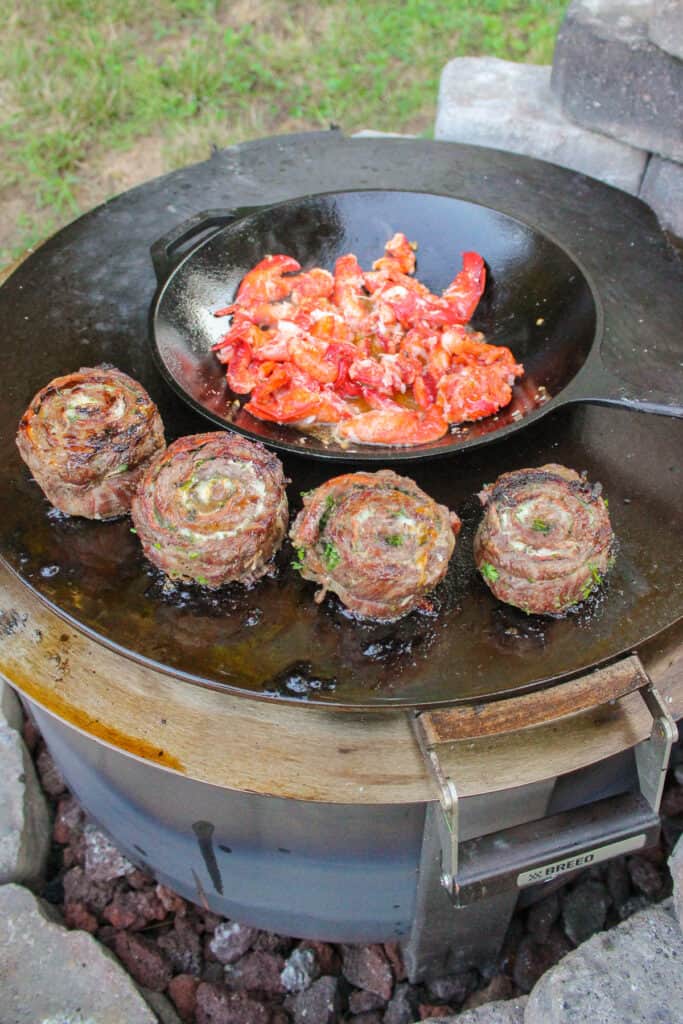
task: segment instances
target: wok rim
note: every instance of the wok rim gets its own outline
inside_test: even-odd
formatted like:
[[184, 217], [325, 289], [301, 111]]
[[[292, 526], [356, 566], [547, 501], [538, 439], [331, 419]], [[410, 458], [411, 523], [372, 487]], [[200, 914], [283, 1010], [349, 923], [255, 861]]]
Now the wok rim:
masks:
[[[181, 258], [168, 275], [158, 286], [149, 308], [148, 321], [148, 338], [155, 364], [163, 380], [187, 406], [219, 428], [232, 430], [269, 448], [302, 457], [308, 457], [330, 462], [359, 462], [368, 463], [413, 462], [446, 457], [501, 441], [560, 407], [583, 400], [582, 394], [565, 394], [593, 360], [598, 359], [604, 334], [604, 309], [596, 284], [584, 264], [551, 233], [501, 209], [448, 193], [404, 189], [364, 188], [308, 193], [275, 203], [237, 208], [247, 210], [244, 214], [200, 240]], [[209, 409], [191, 395], [171, 372], [162, 356], [155, 327], [161, 304], [176, 275], [207, 245], [216, 240], [218, 236], [251, 217], [306, 201], [331, 197], [362, 194], [405, 195], [441, 198], [480, 208], [502, 217], [549, 242], [576, 267], [588, 288], [595, 313], [595, 326], [590, 344], [577, 370], [556, 394], [516, 421], [476, 437], [441, 445], [442, 438], [424, 445], [404, 446], [358, 445], [350, 450], [324, 447], [311, 447], [308, 439], [317, 440], [310, 435], [301, 432], [302, 441], [276, 440], [236, 424]], [[285, 424], [276, 425], [296, 435], [296, 431]], [[257, 424], [264, 421], [252, 417]]]

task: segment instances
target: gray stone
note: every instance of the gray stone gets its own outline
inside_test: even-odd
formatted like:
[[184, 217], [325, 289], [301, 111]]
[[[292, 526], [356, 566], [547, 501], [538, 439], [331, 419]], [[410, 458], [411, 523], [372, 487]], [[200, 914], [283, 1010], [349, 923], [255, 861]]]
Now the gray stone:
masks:
[[52, 1021], [61, 1024], [141, 1024], [157, 1024], [157, 1017], [145, 1001], [130, 978], [111, 954], [90, 935], [80, 931], [68, 931], [55, 920], [48, 906], [26, 889], [16, 885], [0, 887], [0, 1021], [16, 1024], [33, 1024]]
[[13, 729], [5, 726], [0, 728], [0, 883], [36, 881], [42, 874], [49, 849], [50, 839], [50, 823], [48, 807], [37, 778], [33, 764], [20, 734]]
[[156, 991], [139, 986], [139, 989], [145, 1000], [154, 1011], [160, 1024], [182, 1024], [181, 1019], [169, 999], [161, 993]]
[[629, 144], [674, 160], [683, 160], [683, 63], [651, 42], [648, 35], [648, 25], [653, 3], [642, 0], [572, 0], [556, 40], [551, 85], [565, 113], [584, 127], [599, 131]]
[[640, 196], [655, 212], [662, 227], [676, 237], [683, 239], [683, 164], [658, 158], [654, 155], [649, 162], [641, 187]]
[[308, 988], [318, 975], [319, 971], [315, 954], [312, 949], [305, 947], [297, 947], [290, 954], [280, 975], [281, 982], [286, 991], [291, 992], [303, 991]]
[[[489, 1003], [477, 1009], [467, 1011], [456, 1016], [451, 1016], [444, 1018], [435, 1018], [431, 1024], [522, 1024], [525, 1020], [525, 1008], [529, 997], [524, 996], [516, 999]], [[578, 1020], [573, 1024], [579, 1024]]]
[[8, 727], [20, 732], [23, 725], [23, 716], [20, 703], [12, 688], [0, 677], [0, 727]]
[[[650, 907], [609, 931], [598, 934], [570, 953], [539, 980], [529, 997], [524, 1019], [525, 1024], [577, 1024], [582, 1021], [596, 1024], [683, 1024], [683, 1005], [680, 994], [683, 983], [683, 937], [673, 914], [663, 907]], [[461, 1017], [458, 1024], [466, 1024]]]
[[668, 862], [669, 869], [673, 880], [673, 903], [676, 915], [681, 926], [683, 929], [683, 836], [678, 842], [671, 855]]
[[648, 24], [648, 32], [650, 40], [668, 53], [679, 58], [683, 58], [683, 0], [654, 0], [654, 13], [650, 16]]
[[641, 151], [599, 133], [582, 128], [566, 116], [550, 88], [551, 67], [515, 63], [492, 58], [463, 57], [449, 62], [442, 71], [435, 128], [435, 139], [478, 145], [518, 153], [557, 164], [593, 177], [632, 194], [637, 194], [648, 157]]

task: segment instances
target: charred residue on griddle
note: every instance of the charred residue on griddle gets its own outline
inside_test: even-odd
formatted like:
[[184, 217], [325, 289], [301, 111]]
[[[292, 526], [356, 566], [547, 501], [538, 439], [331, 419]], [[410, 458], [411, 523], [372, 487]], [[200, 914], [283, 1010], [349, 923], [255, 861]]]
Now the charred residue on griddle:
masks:
[[337, 681], [335, 677], [325, 678], [316, 673], [311, 662], [305, 661], [297, 661], [288, 666], [269, 680], [263, 687], [263, 693], [268, 696], [291, 697], [306, 700], [310, 696], [333, 692], [337, 686]]
[[545, 646], [548, 638], [547, 634], [552, 625], [552, 620], [539, 615], [530, 615], [510, 605], [497, 604], [492, 613], [490, 635], [496, 645], [507, 651], [512, 648], [519, 647], [524, 649], [533, 648], [541, 648]]

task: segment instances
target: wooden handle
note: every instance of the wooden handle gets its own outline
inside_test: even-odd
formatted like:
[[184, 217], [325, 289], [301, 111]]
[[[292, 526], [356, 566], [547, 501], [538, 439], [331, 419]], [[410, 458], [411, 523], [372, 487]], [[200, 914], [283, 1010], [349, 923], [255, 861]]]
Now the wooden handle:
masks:
[[429, 746], [456, 741], [505, 734], [548, 723], [615, 701], [647, 684], [648, 678], [637, 656], [630, 656], [619, 662], [576, 679], [518, 697], [477, 705], [451, 708], [421, 713], [420, 720]]

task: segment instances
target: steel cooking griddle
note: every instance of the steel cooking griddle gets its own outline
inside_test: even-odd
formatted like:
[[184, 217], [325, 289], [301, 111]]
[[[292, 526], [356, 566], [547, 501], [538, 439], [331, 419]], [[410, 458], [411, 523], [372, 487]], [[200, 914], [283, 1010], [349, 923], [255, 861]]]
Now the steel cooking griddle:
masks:
[[[172, 174], [123, 195], [70, 225], [29, 258], [0, 290], [6, 389], [0, 417], [4, 456], [0, 470], [4, 509], [0, 524], [0, 551], [7, 564], [65, 619], [123, 653], [199, 684], [275, 700], [292, 700], [344, 707], [426, 706], [494, 698], [575, 674], [633, 648], [680, 618], [683, 610], [682, 476], [683, 422], [665, 417], [591, 406], [561, 408], [509, 439], [428, 462], [408, 463], [401, 469], [463, 518], [464, 526], [448, 578], [437, 593], [434, 615], [413, 615], [397, 625], [363, 625], [350, 621], [332, 598], [319, 607], [312, 602], [313, 588], [288, 567], [289, 549], [283, 552], [276, 576], [247, 591], [237, 585], [212, 595], [188, 589], [169, 595], [142, 557], [127, 520], [102, 524], [53, 514], [16, 453], [13, 439], [19, 417], [37, 388], [59, 373], [107, 360], [139, 379], [158, 403], [170, 438], [205, 429], [205, 423], [166, 386], [155, 367], [147, 339], [147, 315], [156, 284], [148, 250], [151, 242], [200, 209], [256, 205], [314, 192], [370, 188], [424, 190], [479, 202], [531, 224], [556, 239], [589, 273], [605, 316], [601, 359], [633, 391], [653, 398], [670, 393], [683, 359], [677, 327], [683, 321], [683, 276], [650, 211], [635, 199], [582, 176], [529, 159], [478, 148], [409, 140], [350, 140], [333, 132], [264, 140], [220, 153], [207, 162]], [[496, 602], [476, 575], [471, 558], [471, 538], [480, 514], [474, 493], [502, 471], [555, 460], [583, 470], [604, 485], [621, 550], [605, 596], [582, 615], [562, 621], [529, 618]], [[300, 493], [334, 474], [335, 465], [288, 455], [284, 457], [294, 512]]]

